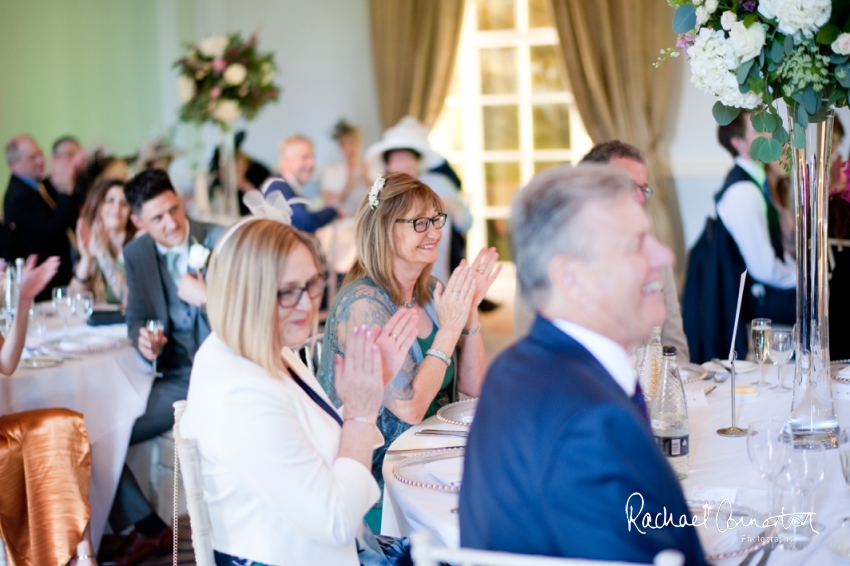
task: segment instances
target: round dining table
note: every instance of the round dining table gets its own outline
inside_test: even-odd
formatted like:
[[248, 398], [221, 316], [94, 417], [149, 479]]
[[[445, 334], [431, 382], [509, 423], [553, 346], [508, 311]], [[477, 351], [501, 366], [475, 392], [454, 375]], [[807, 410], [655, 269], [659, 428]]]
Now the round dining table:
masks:
[[[127, 337], [127, 328], [124, 324], [90, 327], [72, 317], [67, 336], [87, 334], [116, 338], [116, 347], [100, 353], [64, 355], [65, 359], [59, 365], [37, 369], [25, 369], [21, 366], [10, 376], [0, 376], [0, 416], [36, 409], [53, 408], [66, 408], [83, 414], [91, 448], [91, 475], [89, 491], [91, 510], [90, 524], [93, 541], [97, 548], [104, 531], [127, 453], [131, 431], [137, 417], [144, 413], [154, 377], [150, 366], [129, 343], [117, 344]], [[60, 319], [49, 316], [45, 343], [65, 336]]]
[[[716, 431], [731, 425], [731, 380], [716, 384], [711, 378], [686, 384], [690, 430], [689, 476], [681, 482], [686, 499], [719, 502], [728, 498], [731, 504], [764, 512], [767, 508], [767, 481], [761, 477], [748, 458], [746, 437], [722, 437]], [[430, 531], [436, 544], [457, 547], [460, 543], [458, 506], [459, 494], [404, 484], [395, 478], [392, 470], [401, 461], [426, 449], [465, 445], [465, 438], [448, 436], [417, 436], [416, 432], [426, 428], [453, 431], [470, 430], [466, 427], [446, 424], [434, 416], [409, 429], [391, 445], [383, 467], [385, 484], [381, 533], [392, 536], [406, 536], [423, 529]], [[842, 519], [850, 516], [850, 492], [844, 478], [837, 448], [825, 451], [825, 471], [823, 480], [814, 493], [814, 510], [816, 522], [822, 525], [804, 549], [791, 551], [776, 547], [769, 557], [769, 566], [844, 565], [850, 563], [832, 554], [828, 548], [835, 538], [846, 537], [850, 540], [850, 521], [842, 527]], [[736, 396], [737, 426], [744, 428], [751, 422], [768, 418], [786, 420], [791, 409], [792, 395], [789, 391], [780, 393], [758, 387], [756, 395]], [[835, 409], [839, 425], [850, 425], [850, 386], [833, 383]], [[749, 385], [758, 381], [759, 371], [738, 372], [736, 386]], [[743, 555], [712, 561], [717, 566], [736, 566], [742, 562]], [[765, 366], [767, 382], [771, 385], [776, 384], [777, 370], [774, 366]], [[784, 367], [787, 384], [792, 383], [793, 363]], [[763, 556], [763, 549], [750, 564], [755, 566]], [[703, 391], [715, 385], [716, 389], [707, 394]], [[709, 519], [712, 525], [716, 519], [713, 514]]]

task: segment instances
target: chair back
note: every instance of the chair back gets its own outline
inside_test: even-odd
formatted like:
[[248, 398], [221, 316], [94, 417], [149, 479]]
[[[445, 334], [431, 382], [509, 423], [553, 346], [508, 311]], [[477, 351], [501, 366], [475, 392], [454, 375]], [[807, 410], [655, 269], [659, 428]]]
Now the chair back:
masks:
[[173, 565], [177, 565], [178, 546], [177, 541], [177, 525], [179, 508], [177, 483], [178, 471], [183, 480], [183, 485], [187, 500], [187, 506], [190, 520], [191, 538], [197, 566], [215, 566], [212, 531], [207, 504], [204, 495], [204, 486], [199, 453], [194, 439], [184, 439], [180, 433], [180, 421], [186, 406], [186, 401], [178, 401], [173, 404], [175, 417], [173, 432], [175, 447], [174, 479], [175, 478], [173, 524], [175, 540], [173, 554]]
[[[587, 559], [565, 558], [525, 555], [503, 552], [486, 551], [458, 548], [434, 547], [431, 542], [431, 534], [426, 531], [418, 531], [411, 536], [411, 547], [413, 561], [416, 566], [438, 566], [442, 563], [449, 563], [459, 566], [638, 566], [637, 564], [622, 562], [600, 561]], [[653, 562], [653, 566], [684, 566], [684, 557], [678, 550], [666, 550], [657, 554]]]

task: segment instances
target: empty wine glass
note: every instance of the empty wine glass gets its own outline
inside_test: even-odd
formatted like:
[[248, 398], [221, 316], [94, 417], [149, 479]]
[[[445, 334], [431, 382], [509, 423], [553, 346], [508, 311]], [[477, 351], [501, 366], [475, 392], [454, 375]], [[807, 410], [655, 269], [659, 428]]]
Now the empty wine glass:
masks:
[[30, 308], [25, 341], [25, 346], [30, 349], [38, 349], [43, 345], [47, 328], [47, 322], [45, 313], [39, 308], [34, 306]]
[[792, 391], [792, 389], [784, 385], [782, 377], [782, 367], [789, 361], [794, 350], [793, 330], [790, 328], [776, 327], [772, 327], [769, 345], [769, 356], [774, 365], [778, 366], [778, 381], [776, 385], [770, 387], [771, 391], [780, 392]]
[[94, 294], [90, 291], [84, 291], [77, 293], [74, 297], [74, 312], [75, 316], [85, 321], [87, 321], [93, 312], [94, 308]]
[[773, 493], [775, 479], [786, 469], [792, 447], [792, 436], [790, 427], [786, 422], [775, 419], [766, 419], [750, 423], [747, 428], [747, 450], [750, 461], [763, 478], [768, 481], [767, 511], [768, 515], [772, 515], [774, 498]]
[[[795, 489], [802, 497], [805, 512], [814, 513], [813, 494], [824, 478], [825, 470], [825, 449], [822, 443], [813, 443], [804, 445], [796, 445], [790, 452], [787, 472], [788, 478]], [[820, 532], [824, 529], [823, 524], [817, 523], [813, 514], [809, 518], [812, 535], [815, 531]]]
[[164, 324], [159, 319], [152, 319], [147, 321], [145, 327], [148, 333], [151, 345], [151, 350], [153, 354], [152, 369], [152, 375], [155, 377], [162, 377], [161, 373], [157, 372], [157, 360], [162, 350], [164, 344], [162, 340], [164, 332]]
[[752, 320], [751, 325], [751, 331], [752, 343], [756, 360], [760, 367], [761, 372], [761, 376], [758, 382], [754, 385], [758, 387], [764, 387], [767, 385], [764, 379], [764, 364], [767, 360], [769, 355], [769, 348], [771, 336], [771, 332], [772, 320], [765, 318], [757, 318]]
[[52, 292], [52, 303], [58, 314], [62, 317], [64, 333], [68, 334], [68, 327], [67, 318], [73, 313], [74, 307], [73, 298], [74, 296], [69, 286], [61, 286], [53, 289]]

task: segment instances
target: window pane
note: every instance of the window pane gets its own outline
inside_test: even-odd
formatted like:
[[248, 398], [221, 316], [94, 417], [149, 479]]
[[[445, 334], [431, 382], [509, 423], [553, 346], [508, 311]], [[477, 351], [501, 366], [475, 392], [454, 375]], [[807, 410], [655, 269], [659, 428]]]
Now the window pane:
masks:
[[545, 161], [534, 162], [534, 173], [535, 175], [540, 172], [546, 169], [556, 166], [562, 165], [569, 162]]
[[429, 135], [429, 140], [434, 147], [440, 152], [462, 151], [462, 113], [460, 107], [450, 106], [444, 106], [440, 114]]
[[508, 219], [487, 219], [487, 246], [495, 247], [499, 255], [499, 261], [512, 261], [510, 252]]
[[517, 65], [516, 48], [491, 48], [480, 50], [481, 84], [483, 94], [496, 94], [515, 93], [517, 89]]
[[529, 27], [533, 28], [540, 27], [553, 27], [554, 25], [550, 17], [545, 5], [546, 0], [528, 0], [529, 22]]
[[534, 149], [566, 149], [570, 148], [569, 111], [567, 104], [537, 104], [532, 106]]
[[561, 74], [556, 57], [555, 46], [551, 45], [544, 45], [540, 46], [531, 46], [530, 50], [531, 58], [531, 76], [532, 92], [562, 92], [566, 90]]
[[514, 0], [478, 0], [477, 4], [478, 26], [479, 30], [512, 29], [515, 27], [515, 17]]
[[519, 149], [518, 110], [517, 105], [504, 105], [500, 106], [483, 106], [483, 126], [484, 150], [514, 150]]
[[515, 162], [499, 162], [495, 163], [485, 163], [486, 206], [506, 206], [510, 205], [511, 199], [518, 188], [520, 183], [520, 164]]

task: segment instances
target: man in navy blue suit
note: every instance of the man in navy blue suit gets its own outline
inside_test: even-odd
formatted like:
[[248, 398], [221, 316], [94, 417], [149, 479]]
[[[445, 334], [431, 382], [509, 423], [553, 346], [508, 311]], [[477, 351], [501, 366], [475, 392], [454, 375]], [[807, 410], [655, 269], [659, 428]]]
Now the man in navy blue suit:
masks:
[[[265, 197], [270, 191], [280, 191], [287, 200], [300, 197], [302, 193], [302, 186], [311, 180], [314, 172], [315, 162], [313, 145], [309, 138], [301, 135], [292, 135], [281, 143], [279, 165], [282, 178], [271, 178], [263, 185], [262, 190]], [[311, 233], [324, 226], [342, 215], [340, 211], [333, 207], [327, 207], [317, 211], [310, 211], [306, 205], [301, 202], [290, 203], [293, 211], [292, 218], [292, 225], [301, 230]]]
[[[687, 509], [679, 482], [658, 448], [648, 425], [642, 396], [625, 349], [649, 337], [653, 326], [661, 326], [666, 316], [662, 292], [664, 273], [674, 260], [670, 251], [654, 237], [648, 217], [632, 195], [632, 182], [625, 172], [609, 165], [592, 164], [551, 169], [535, 177], [517, 196], [511, 212], [511, 245], [523, 298], [539, 313], [528, 335], [497, 358], [488, 371], [467, 445], [460, 508], [461, 543], [464, 547], [553, 556], [650, 563], [656, 554], [668, 548], [682, 551], [689, 566], [706, 564], [694, 527], [663, 526], [664, 508], [677, 524]], [[643, 524], [645, 513], [652, 514], [653, 528]]]

